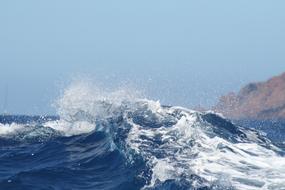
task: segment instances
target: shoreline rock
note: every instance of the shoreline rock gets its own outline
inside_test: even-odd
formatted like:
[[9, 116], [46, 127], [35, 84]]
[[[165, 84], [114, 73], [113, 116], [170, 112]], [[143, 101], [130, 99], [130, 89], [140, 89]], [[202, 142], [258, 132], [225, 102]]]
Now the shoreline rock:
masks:
[[250, 83], [244, 87], [237, 93], [232, 92], [226, 95], [221, 97], [217, 105], [213, 107], [213, 110], [221, 113], [225, 116], [232, 119], [247, 119], [270, 120], [285, 120], [285, 73], [274, 77], [264, 82]]

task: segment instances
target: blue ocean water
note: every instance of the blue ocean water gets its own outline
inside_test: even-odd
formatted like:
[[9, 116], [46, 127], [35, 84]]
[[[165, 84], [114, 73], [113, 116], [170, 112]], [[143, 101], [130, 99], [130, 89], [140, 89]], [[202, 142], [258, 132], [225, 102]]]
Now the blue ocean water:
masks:
[[[163, 106], [158, 102], [150, 100], [134, 98], [124, 93], [104, 94], [103, 98], [92, 90], [73, 87], [65, 91], [65, 92], [58, 102], [58, 116], [16, 116], [0, 115], [0, 189], [11, 190], [65, 190], [73, 189], [96, 190], [166, 190], [179, 189], [183, 190], [194, 189], [201, 190], [250, 189], [269, 189], [280, 190], [285, 189], [285, 149], [283, 145], [285, 137], [284, 123], [278, 122], [236, 121], [232, 122], [213, 112], [197, 112], [181, 107]], [[82, 96], [76, 96], [79, 91]]]

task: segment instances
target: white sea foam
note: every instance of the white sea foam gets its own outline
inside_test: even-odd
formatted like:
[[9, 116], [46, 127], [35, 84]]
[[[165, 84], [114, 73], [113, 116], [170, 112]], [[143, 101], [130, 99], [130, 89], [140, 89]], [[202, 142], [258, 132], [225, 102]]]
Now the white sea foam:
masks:
[[89, 82], [83, 81], [80, 81], [73, 83], [68, 87], [64, 91], [62, 95], [56, 102], [56, 106], [58, 114], [61, 120], [48, 122], [44, 126], [52, 128], [60, 132], [66, 136], [79, 135], [77, 134], [88, 133], [96, 129], [96, 119], [104, 119], [112, 117], [120, 108], [125, 101], [129, 102], [135, 102], [138, 98], [138, 92], [122, 88], [115, 91], [111, 91], [103, 90], [97, 87]]
[[[136, 102], [139, 100], [140, 94], [138, 91], [126, 88], [120, 88], [116, 90], [112, 91], [107, 90], [99, 88], [91, 82], [86, 80], [80, 80], [72, 83], [65, 89], [61, 95], [55, 102], [55, 106], [60, 119], [55, 121], [49, 121], [45, 123], [39, 124], [43, 127], [51, 128], [57, 131], [61, 134], [65, 136], [70, 136], [88, 133], [92, 131], [96, 130], [96, 119], [103, 119], [112, 117], [120, 108], [124, 102], [128, 102], [128, 105], [131, 106], [132, 102]], [[11, 123], [13, 124], [0, 124], [0, 135], [5, 135], [16, 134], [17, 132], [25, 130], [26, 128], [37, 127], [35, 123], [21, 124]]]
[[70, 122], [63, 120], [55, 120], [57, 121], [52, 121], [44, 123], [43, 126], [51, 128], [59, 132], [65, 136], [71, 136], [78, 135], [86, 133], [90, 133], [92, 131], [96, 129], [96, 127], [95, 123], [91, 123], [87, 121], [80, 121]]
[[12, 134], [18, 131], [24, 130], [24, 128], [25, 126], [21, 124], [11, 123], [13, 124], [0, 124], [0, 135], [3, 136]]
[[[165, 181], [169, 179], [179, 179], [181, 175], [188, 176], [194, 174], [206, 179], [209, 183], [218, 184], [243, 190], [272, 189], [280, 190], [285, 188], [285, 158], [280, 156], [274, 151], [258, 144], [256, 137], [251, 137], [251, 142], [232, 143], [227, 140], [217, 136], [211, 138], [208, 134], [211, 129], [211, 125], [201, 121], [198, 113], [186, 109], [182, 109], [176, 124], [171, 127], [149, 128], [142, 127], [130, 120], [129, 121], [133, 126], [129, 134], [127, 141], [130, 147], [148, 159], [153, 171], [151, 183], [146, 187], [154, 186], [156, 183]], [[150, 105], [149, 109], [156, 115], [156, 110], [165, 110], [160, 112], [159, 117], [161, 117], [161, 113], [170, 114], [176, 113], [178, 108], [162, 108], [160, 109], [156, 106], [154, 111]], [[151, 146], [146, 146], [152, 143], [156, 136], [162, 138], [162, 143], [155, 149]], [[144, 134], [149, 139], [141, 138]], [[203, 184], [196, 183], [197, 188]], [[154, 155], [160, 155], [158, 158]]]
[[[206, 180], [209, 184], [218, 184], [227, 187], [231, 186], [237, 189], [246, 190], [269, 189], [280, 190], [285, 189], [285, 158], [276, 153], [277, 148], [272, 145], [268, 147], [262, 146], [259, 137], [253, 132], [247, 130], [247, 141], [241, 141], [234, 142], [215, 134], [210, 123], [202, 120], [203, 113], [194, 111], [180, 107], [162, 107], [159, 102], [138, 98], [137, 93], [134, 94], [127, 90], [120, 90], [113, 92], [103, 91], [93, 86], [92, 84], [79, 82], [71, 85], [66, 89], [56, 103], [60, 120], [47, 122], [41, 125], [47, 128], [51, 128], [66, 136], [78, 135], [91, 132], [99, 129], [96, 125], [96, 120], [103, 120], [115, 117], [118, 113], [131, 127], [126, 142], [127, 146], [132, 149], [145, 158], [152, 171], [152, 177], [150, 183], [145, 187], [150, 187], [170, 179], [178, 179], [182, 176], [191, 182], [194, 186], [199, 187], [203, 184], [191, 179], [191, 175], [196, 175]], [[0, 124], [0, 135], [3, 136], [15, 133], [24, 130], [26, 126], [17, 124], [6, 125]], [[133, 115], [140, 114], [140, 119], [158, 123], [159, 127], [144, 126], [145, 124], [134, 120]], [[158, 138], [161, 143], [156, 143]], [[141, 138], [144, 136], [148, 138]]]

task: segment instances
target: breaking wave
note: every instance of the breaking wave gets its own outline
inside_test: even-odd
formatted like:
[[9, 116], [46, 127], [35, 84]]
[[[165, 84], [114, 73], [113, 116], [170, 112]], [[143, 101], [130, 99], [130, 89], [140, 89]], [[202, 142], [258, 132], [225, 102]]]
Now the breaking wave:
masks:
[[24, 123], [14, 122], [0, 124], [0, 140], [1, 146], [0, 165], [0, 187], [7, 189], [127, 189], [133, 190], [138, 189], [234, 189], [248, 190], [261, 189], [285, 189], [285, 162], [284, 151], [273, 143], [262, 134], [254, 130], [237, 126], [221, 116], [212, 112], [198, 112], [181, 107], [169, 106], [163, 106], [158, 102], [139, 97], [138, 94], [122, 89], [114, 92], [102, 91], [89, 84], [83, 83], [76, 83], [67, 88], [56, 103], [59, 118], [49, 119], [37, 119]]

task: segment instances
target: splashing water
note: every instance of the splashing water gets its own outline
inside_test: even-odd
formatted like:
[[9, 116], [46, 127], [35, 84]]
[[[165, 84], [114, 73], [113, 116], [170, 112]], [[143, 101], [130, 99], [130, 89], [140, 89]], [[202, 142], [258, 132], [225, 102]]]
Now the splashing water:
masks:
[[[114, 92], [102, 91], [91, 84], [79, 82], [68, 87], [56, 103], [58, 110], [59, 119], [55, 119], [25, 123], [0, 124], [1, 160], [4, 166], [0, 166], [0, 187], [7, 189], [129, 189], [237, 189], [245, 190], [264, 189], [272, 189], [276, 190], [285, 189], [285, 162], [284, 151], [261, 134], [256, 131], [236, 126], [224, 118], [212, 112], [201, 113], [180, 107], [163, 106], [158, 102], [139, 97], [137, 93], [122, 89]], [[23, 161], [27, 164], [24, 166], [18, 163]]]

